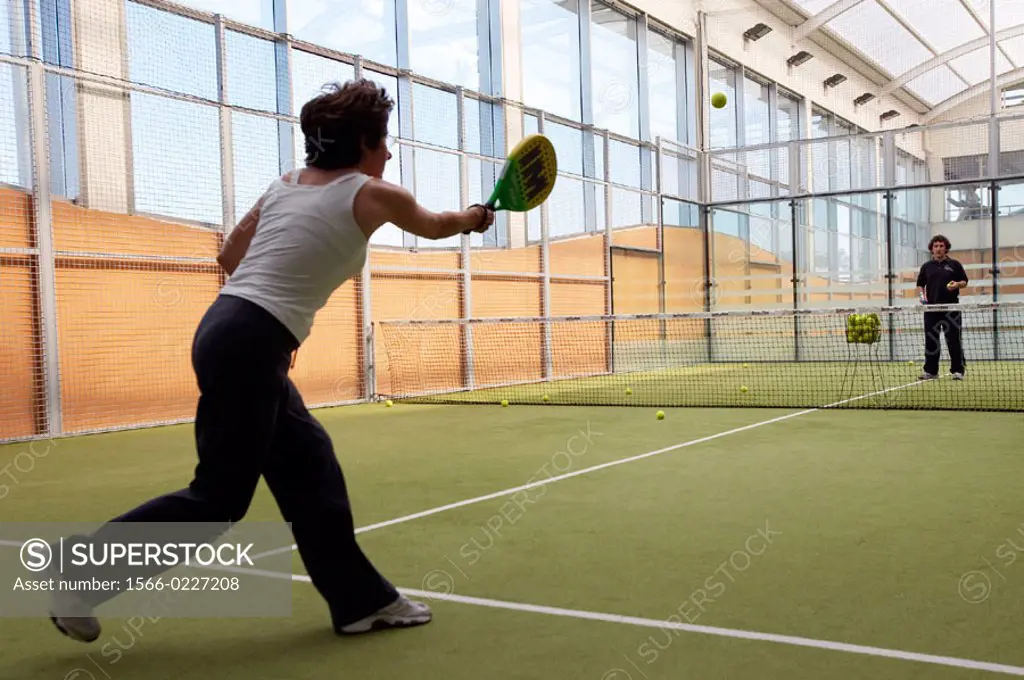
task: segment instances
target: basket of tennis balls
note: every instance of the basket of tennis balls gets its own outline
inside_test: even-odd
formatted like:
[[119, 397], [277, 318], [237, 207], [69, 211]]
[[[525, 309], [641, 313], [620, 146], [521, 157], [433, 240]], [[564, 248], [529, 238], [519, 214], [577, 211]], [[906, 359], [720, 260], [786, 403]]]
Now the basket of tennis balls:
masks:
[[879, 342], [881, 334], [881, 322], [879, 317], [876, 313], [863, 314], [855, 313], [847, 316], [846, 337], [848, 343], [863, 344], [871, 344]]

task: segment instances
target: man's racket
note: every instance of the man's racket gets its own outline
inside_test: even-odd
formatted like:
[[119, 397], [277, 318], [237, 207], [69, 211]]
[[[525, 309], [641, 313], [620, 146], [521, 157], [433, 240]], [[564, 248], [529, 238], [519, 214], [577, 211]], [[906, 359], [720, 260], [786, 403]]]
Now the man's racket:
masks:
[[[540, 205], [547, 199], [554, 187], [557, 176], [557, 157], [551, 141], [543, 135], [533, 134], [522, 139], [509, 154], [486, 205], [489, 210], [506, 210], [514, 212], [526, 212]], [[463, 233], [473, 233], [472, 229]]]

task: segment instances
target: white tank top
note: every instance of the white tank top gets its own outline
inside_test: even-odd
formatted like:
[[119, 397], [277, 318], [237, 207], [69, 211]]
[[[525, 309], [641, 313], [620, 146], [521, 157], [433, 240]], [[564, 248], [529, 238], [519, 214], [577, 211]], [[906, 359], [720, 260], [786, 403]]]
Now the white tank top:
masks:
[[287, 182], [279, 178], [272, 183], [265, 196], [260, 212], [258, 226], [243, 259], [220, 292], [246, 299], [262, 307], [285, 325], [300, 343], [308, 337], [316, 314], [339, 286], [362, 271], [367, 251], [367, 239], [353, 217], [354, 197], [370, 177], [359, 172], [345, 175], [326, 185], [296, 184], [299, 172], [295, 171]]

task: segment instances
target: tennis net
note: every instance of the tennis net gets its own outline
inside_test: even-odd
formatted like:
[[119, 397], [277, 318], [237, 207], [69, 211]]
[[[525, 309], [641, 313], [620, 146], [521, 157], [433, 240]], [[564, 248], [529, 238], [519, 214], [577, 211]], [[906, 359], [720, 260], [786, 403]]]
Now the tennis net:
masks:
[[[376, 332], [385, 352], [378, 370], [378, 393], [384, 398], [422, 403], [588, 405], [698, 407], [858, 408], [1024, 411], [1024, 301], [949, 305], [797, 310], [762, 310], [605, 316], [416, 320], [376, 322]], [[925, 312], [940, 318], [944, 326], [959, 328], [966, 364], [964, 380], [952, 380], [946, 337], [941, 337], [938, 379], [921, 380], [926, 352]]]

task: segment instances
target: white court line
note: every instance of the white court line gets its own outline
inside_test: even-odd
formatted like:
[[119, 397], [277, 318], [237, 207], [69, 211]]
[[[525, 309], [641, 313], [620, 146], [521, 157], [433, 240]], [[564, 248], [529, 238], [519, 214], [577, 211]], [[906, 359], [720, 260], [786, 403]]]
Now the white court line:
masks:
[[[730, 638], [769, 642], [780, 644], [924, 663], [1019, 676], [1024, 677], [1024, 667], [1019, 667], [979, 661], [809, 638], [682, 623], [669, 621], [546, 606], [403, 588], [399, 588], [400, 592], [408, 596], [486, 607], [642, 627], [672, 630]], [[311, 583], [311, 578], [307, 575], [244, 568], [218, 567], [211, 565], [208, 569], [240, 573], [250, 573], [275, 579]], [[21, 542], [0, 540], [0, 545], [19, 547]]]
[[681, 623], [676, 622], [529, 604], [409, 589], [400, 589], [404, 594], [427, 599], [433, 599], [494, 608], [653, 628], [674, 630], [732, 638], [761, 641], [841, 652], [888, 658], [1020, 676], [1024, 676], [1024, 668], [1000, 664], [845, 643], [792, 636]]
[[[906, 384], [843, 400], [821, 407], [804, 410], [674, 445], [653, 451], [589, 467], [477, 497], [456, 502], [358, 528], [354, 532], [358, 534], [402, 523], [485, 501], [506, 496], [510, 494], [615, 466], [640, 460], [757, 428], [823, 410], [920, 384], [927, 381], [916, 380]], [[265, 557], [295, 550], [297, 546], [293, 544], [254, 555], [249, 559], [256, 560]]]
[[[886, 658], [1019, 676], [1024, 676], [1024, 667], [1019, 667], [972, 660], [802, 637], [699, 625], [629, 616], [522, 603], [404, 588], [399, 588], [400, 592], [408, 596], [500, 609], [558, 616], [569, 618], [685, 632], [819, 649], [835, 652], [839, 652]], [[307, 583], [311, 583], [310, 576], [302, 574], [288, 574], [259, 570], [261, 575]], [[229, 571], [248, 572], [253, 570], [225, 568]]]

